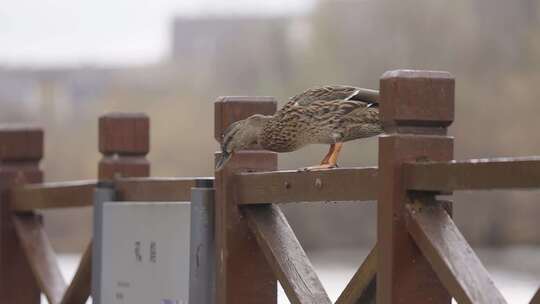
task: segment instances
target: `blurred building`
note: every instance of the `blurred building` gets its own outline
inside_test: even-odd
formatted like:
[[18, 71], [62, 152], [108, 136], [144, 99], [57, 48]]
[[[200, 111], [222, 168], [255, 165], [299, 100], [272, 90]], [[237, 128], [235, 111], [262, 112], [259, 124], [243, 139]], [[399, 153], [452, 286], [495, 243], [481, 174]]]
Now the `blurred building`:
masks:
[[291, 27], [291, 18], [287, 17], [230, 16], [228, 17], [176, 18], [173, 23], [172, 36], [171, 59], [178, 66], [209, 73], [210, 81], [218, 79], [223, 86], [231, 86], [254, 87], [259, 86], [263, 82], [276, 82], [281, 83], [290, 79], [291, 57], [289, 39]]
[[[113, 77], [114, 69], [75, 67], [73, 68], [44, 68], [40, 69], [20, 68], [0, 68], [0, 102], [3, 108], [17, 108], [30, 118], [42, 122], [48, 119], [60, 123], [73, 117], [73, 111], [87, 103], [91, 103], [103, 98]], [[1, 117], [5, 119], [9, 117]]]

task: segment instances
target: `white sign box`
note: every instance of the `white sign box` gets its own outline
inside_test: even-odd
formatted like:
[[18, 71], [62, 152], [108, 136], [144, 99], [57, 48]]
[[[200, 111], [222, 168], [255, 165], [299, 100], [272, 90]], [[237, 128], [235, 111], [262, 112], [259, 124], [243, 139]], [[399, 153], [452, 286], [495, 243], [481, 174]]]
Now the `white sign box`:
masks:
[[188, 304], [189, 279], [190, 203], [186, 202], [149, 203], [133, 202], [105, 202], [100, 213], [102, 225], [100, 235], [96, 235], [97, 247], [100, 252], [99, 265], [95, 265], [100, 276], [99, 287], [94, 289], [99, 294], [97, 303], [104, 304]]

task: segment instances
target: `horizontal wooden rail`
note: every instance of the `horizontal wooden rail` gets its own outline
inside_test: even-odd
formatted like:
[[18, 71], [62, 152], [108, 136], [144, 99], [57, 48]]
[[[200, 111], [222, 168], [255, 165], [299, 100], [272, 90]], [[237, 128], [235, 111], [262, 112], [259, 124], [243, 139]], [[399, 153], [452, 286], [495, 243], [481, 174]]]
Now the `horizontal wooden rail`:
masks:
[[361, 265], [337, 300], [335, 304], [371, 304], [376, 302], [376, 285], [377, 263], [377, 257], [378, 245], [374, 247]]
[[158, 178], [152, 177], [148, 178], [145, 177], [141, 178], [124, 178], [115, 180], [114, 184], [117, 191], [118, 199], [124, 201], [162, 201], [190, 201], [191, 188], [196, 186], [197, 180], [208, 180], [212, 178]]
[[293, 231], [279, 207], [275, 205], [259, 205], [255, 206], [244, 206], [243, 210], [246, 214], [250, 228], [254, 233], [259, 245], [276, 276], [292, 304], [330, 304], [331, 302], [302, 247], [298, 241]]
[[51, 183], [31, 184], [16, 188], [11, 191], [11, 208], [15, 211], [29, 211], [37, 209], [62, 208], [79, 207], [92, 206], [94, 190], [96, 186], [96, 181], [76, 181], [72, 182], [59, 182]]
[[377, 168], [371, 167], [367, 168], [343, 168], [328, 170], [306, 171], [287, 171], [243, 173], [237, 175], [235, 192], [237, 204], [253, 204], [321, 201], [363, 201], [376, 200], [378, 187], [377, 174]]
[[20, 241], [24, 252], [31, 267], [32, 271], [41, 290], [45, 295], [49, 303], [54, 304], [60, 304], [64, 293], [66, 289], [66, 284], [61, 274], [60, 269], [57, 263], [56, 256], [43, 229], [41, 218], [36, 215], [31, 214], [29, 215], [14, 215], [13, 217], [15, 230]]
[[[17, 211], [29, 211], [37, 209], [61, 208], [93, 206], [93, 202], [94, 192], [97, 185], [97, 181], [76, 181], [72, 182], [58, 182], [52, 183], [32, 184], [11, 190], [12, 204], [12, 210]], [[196, 186], [196, 181], [206, 179], [204, 178], [122, 178], [114, 182], [120, 200], [129, 201], [189, 201], [191, 188]]]
[[445, 287], [458, 303], [471, 304], [500, 304], [507, 303], [489, 276], [487, 271], [464, 238], [443, 206], [442, 202], [438, 202], [432, 198], [416, 201], [414, 205], [407, 206], [407, 229]]
[[532, 157], [508, 158], [480, 159], [474, 159], [462, 161], [438, 162], [424, 162], [408, 163], [404, 165], [404, 178], [407, 189], [413, 190], [436, 191], [473, 190], [505, 189], [524, 188], [540, 188], [540, 157], [536, 156]]

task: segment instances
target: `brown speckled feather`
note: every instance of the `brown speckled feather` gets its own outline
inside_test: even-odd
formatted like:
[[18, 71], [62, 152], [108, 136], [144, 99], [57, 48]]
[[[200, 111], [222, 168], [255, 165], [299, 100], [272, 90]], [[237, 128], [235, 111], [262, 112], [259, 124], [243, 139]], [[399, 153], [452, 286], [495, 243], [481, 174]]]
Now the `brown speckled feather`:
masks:
[[263, 148], [278, 152], [287, 152], [296, 150], [308, 144], [332, 144], [338, 142], [343, 142], [355, 139], [373, 136], [383, 132], [380, 124], [378, 108], [371, 103], [353, 100], [335, 99], [337, 100], [320, 100], [312, 101], [306, 105], [291, 105], [282, 109], [266, 122], [261, 133], [259, 142]]
[[356, 100], [371, 103], [378, 103], [378, 91], [355, 87], [354, 86], [336, 85], [328, 86], [318, 87], [308, 89], [300, 94], [291, 97], [288, 103], [284, 107], [295, 105], [304, 106], [309, 104], [314, 101], [319, 101], [323, 100], [327, 101], [338, 100]]
[[379, 118], [378, 99], [378, 91], [371, 90], [350, 86], [326, 86], [322, 87], [309, 89], [300, 94], [293, 97], [279, 110], [272, 116], [255, 115], [233, 125], [225, 132], [222, 150], [227, 157], [236, 150], [244, 149], [255, 146], [277, 152], [287, 152], [294, 151], [308, 144], [331, 144], [378, 135], [383, 131]]

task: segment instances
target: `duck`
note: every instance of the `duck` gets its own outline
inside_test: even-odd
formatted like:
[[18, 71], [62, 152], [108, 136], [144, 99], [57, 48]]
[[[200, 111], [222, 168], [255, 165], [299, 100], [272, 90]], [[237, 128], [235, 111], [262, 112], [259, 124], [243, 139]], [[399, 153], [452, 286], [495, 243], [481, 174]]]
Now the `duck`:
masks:
[[273, 115], [267, 115], [255, 114], [245, 119], [232, 123], [222, 134], [221, 154], [216, 161], [216, 170], [221, 170], [236, 151], [247, 149], [262, 149], [280, 153], [296, 151], [310, 144], [325, 144], [329, 145], [328, 153], [324, 156], [319, 165], [302, 168], [304, 170], [316, 170], [336, 168], [339, 155], [344, 143], [348, 141], [375, 136], [384, 132], [379, 115], [379, 91], [346, 85], [327, 85], [320, 87], [310, 88], [292, 97]]

